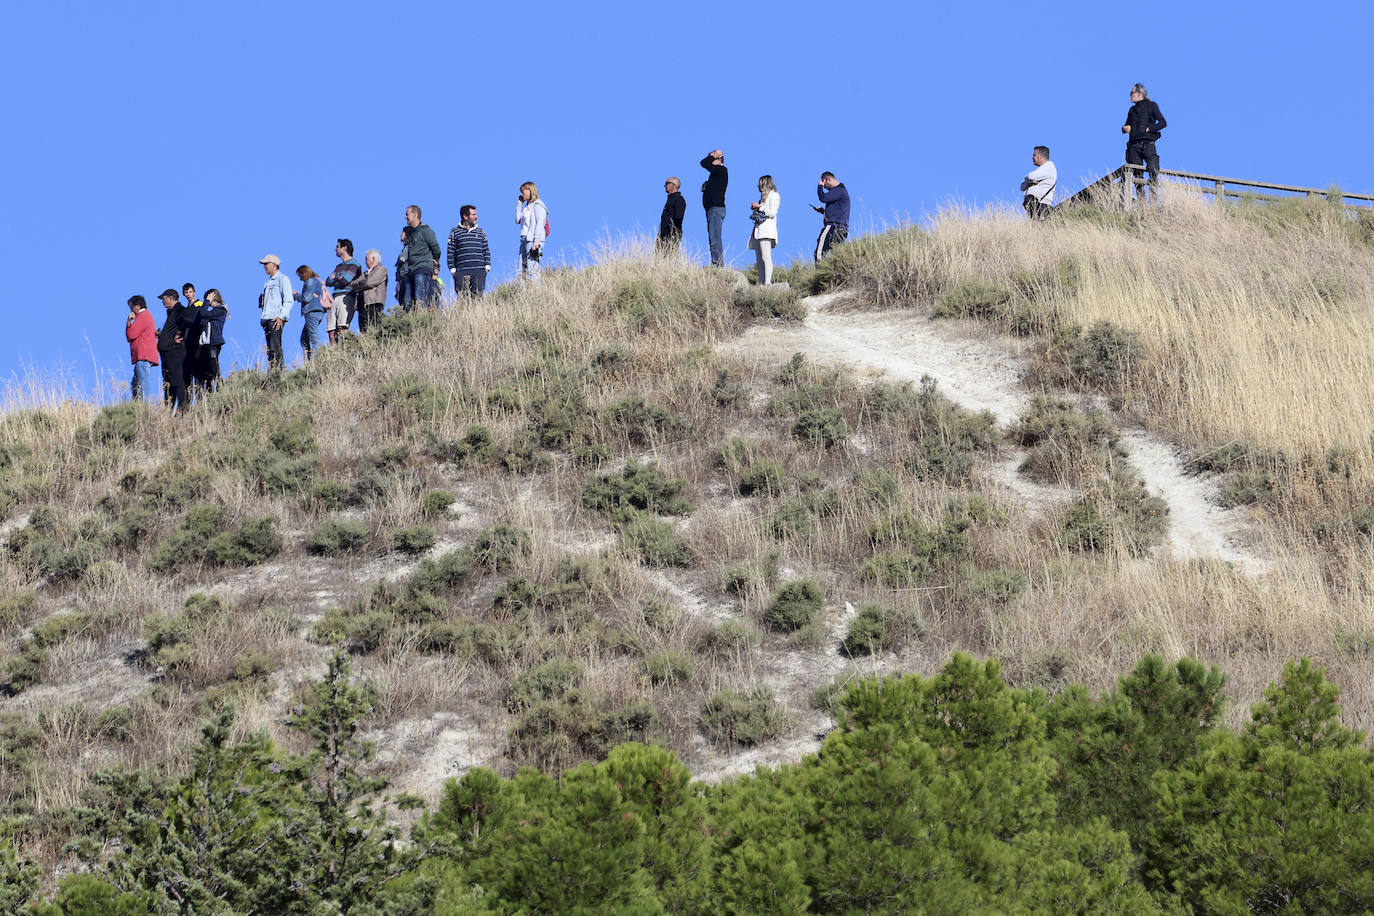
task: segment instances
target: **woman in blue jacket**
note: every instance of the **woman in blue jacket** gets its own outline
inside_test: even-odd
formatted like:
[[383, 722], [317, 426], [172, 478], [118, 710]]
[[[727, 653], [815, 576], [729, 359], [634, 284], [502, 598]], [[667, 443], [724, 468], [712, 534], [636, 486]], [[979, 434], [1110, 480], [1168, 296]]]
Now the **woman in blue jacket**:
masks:
[[294, 293], [294, 298], [299, 302], [304, 323], [300, 340], [301, 345], [307, 359], [311, 358], [320, 341], [320, 330], [326, 311], [322, 299], [323, 283], [312, 269], [305, 265], [301, 265], [296, 272], [303, 285], [301, 291]]
[[223, 330], [224, 323], [230, 316], [219, 291], [212, 288], [206, 292], [203, 306], [198, 310], [199, 349], [196, 370], [197, 381], [202, 390], [208, 393], [218, 390], [220, 382], [219, 354], [224, 343]]

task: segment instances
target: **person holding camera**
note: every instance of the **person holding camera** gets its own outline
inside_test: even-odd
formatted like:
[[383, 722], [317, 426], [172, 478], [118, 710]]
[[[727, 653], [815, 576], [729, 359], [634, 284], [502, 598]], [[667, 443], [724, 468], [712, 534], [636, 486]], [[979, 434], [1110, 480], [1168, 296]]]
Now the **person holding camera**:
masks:
[[516, 221], [520, 228], [520, 246], [519, 251], [520, 277], [538, 285], [540, 281], [540, 265], [547, 233], [548, 210], [545, 204], [540, 200], [537, 185], [532, 181], [526, 181], [520, 186], [517, 200]]
[[817, 196], [823, 206], [812, 208], [823, 215], [823, 227], [818, 237], [813, 260], [818, 263], [836, 244], [843, 243], [847, 238], [850, 213], [850, 201], [849, 194], [843, 183], [838, 180], [832, 171], [824, 171], [818, 181]]
[[773, 272], [772, 251], [776, 246], [778, 234], [776, 218], [780, 205], [780, 196], [771, 175], [762, 175], [758, 181], [760, 200], [751, 204], [750, 217], [754, 224], [747, 247], [755, 252], [759, 285], [771, 285]]

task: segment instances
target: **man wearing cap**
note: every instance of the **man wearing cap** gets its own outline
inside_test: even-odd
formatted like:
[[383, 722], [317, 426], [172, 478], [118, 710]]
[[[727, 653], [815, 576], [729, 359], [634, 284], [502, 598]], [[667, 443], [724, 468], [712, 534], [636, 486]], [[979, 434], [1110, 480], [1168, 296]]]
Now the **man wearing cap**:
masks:
[[190, 333], [188, 308], [181, 304], [179, 293], [175, 289], [169, 288], [159, 295], [166, 309], [166, 316], [157, 338], [157, 349], [160, 357], [165, 401], [171, 408], [174, 415], [179, 415], [187, 405], [187, 389], [184, 372], [186, 349], [185, 339]]
[[658, 251], [663, 254], [676, 254], [679, 249], [682, 237], [686, 207], [685, 198], [680, 192], [681, 180], [674, 176], [666, 179], [664, 185], [666, 196], [665, 204], [661, 213], [657, 241]]
[[293, 298], [293, 291], [288, 278], [280, 271], [281, 259], [273, 253], [260, 259], [268, 279], [260, 296], [261, 322], [264, 332], [267, 350], [269, 369], [280, 371], [284, 366], [284, 355], [282, 349], [282, 330], [288, 318]]

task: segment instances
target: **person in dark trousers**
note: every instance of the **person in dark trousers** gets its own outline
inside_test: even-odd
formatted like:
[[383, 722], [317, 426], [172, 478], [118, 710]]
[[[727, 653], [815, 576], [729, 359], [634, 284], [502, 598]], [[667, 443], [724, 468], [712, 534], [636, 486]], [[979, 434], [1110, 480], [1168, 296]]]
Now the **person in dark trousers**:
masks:
[[814, 259], [817, 263], [836, 245], [846, 241], [849, 227], [850, 209], [850, 199], [849, 194], [843, 183], [838, 181], [833, 172], [825, 171], [818, 180], [817, 195], [823, 207], [812, 207], [818, 212], [823, 214], [823, 227], [818, 237], [814, 255]]
[[366, 252], [365, 259], [366, 269], [363, 275], [350, 283], [349, 289], [361, 298], [359, 308], [359, 333], [364, 333], [379, 321], [384, 311], [388, 282], [388, 271], [381, 263], [381, 252], [376, 249], [371, 249]]
[[661, 215], [657, 239], [657, 246], [660, 253], [667, 255], [676, 254], [679, 250], [683, 233], [683, 225], [686, 207], [685, 198], [680, 192], [681, 181], [676, 177], [668, 177], [664, 183], [667, 196]]
[[1032, 160], [1034, 168], [1026, 174], [1019, 187], [1023, 193], [1023, 206], [1029, 218], [1035, 221], [1047, 221], [1053, 209], [1055, 188], [1057, 184], [1057, 170], [1050, 158], [1050, 149], [1045, 146], [1037, 146], [1033, 148]]
[[187, 390], [188, 403], [193, 403], [200, 397], [195, 374], [199, 362], [200, 314], [203, 302], [196, 297], [196, 290], [193, 284], [188, 282], [183, 285], [182, 290], [187, 310], [185, 318], [186, 330], [186, 354], [183, 366], [184, 377]]
[[[1145, 85], [1137, 82], [1130, 91], [1129, 95], [1132, 105], [1127, 114], [1125, 124], [1121, 129], [1128, 137], [1125, 156], [1127, 164], [1144, 166], [1149, 178], [1150, 198], [1157, 199], [1159, 159], [1155, 145], [1167, 123], [1156, 102], [1150, 100]], [[1131, 179], [1139, 178], [1139, 172], [1132, 172]]]
[[269, 371], [279, 371], [284, 368], [284, 353], [282, 347], [283, 328], [288, 319], [294, 295], [288, 277], [280, 270], [281, 260], [276, 254], [269, 254], [260, 260], [267, 277], [260, 299], [261, 319], [267, 352]]
[[722, 237], [723, 225], [726, 214], [726, 194], [728, 183], [728, 171], [724, 164], [723, 150], [715, 149], [700, 161], [700, 166], [708, 171], [708, 179], [701, 185], [703, 205], [706, 214], [710, 255], [710, 263], [715, 266], [724, 266]]
[[184, 372], [186, 350], [185, 339], [190, 330], [187, 324], [188, 308], [180, 303], [180, 297], [176, 290], [169, 288], [159, 295], [167, 311], [162, 328], [158, 332], [158, 342], [157, 347], [161, 362], [165, 402], [170, 406], [174, 415], [180, 415], [187, 405], [187, 389]]
[[219, 390], [221, 379], [219, 356], [224, 343], [223, 327], [230, 314], [218, 290], [211, 288], [205, 295], [204, 303], [199, 311], [199, 326], [201, 330], [199, 345], [199, 363], [196, 370], [198, 384], [203, 393], [212, 393]]
[[484, 230], [477, 225], [478, 215], [475, 205], [468, 204], [460, 207], [460, 223], [451, 230], [448, 240], [447, 253], [447, 263], [454, 282], [454, 294], [481, 297], [484, 293], [486, 278], [491, 269], [490, 247]]
[[408, 230], [402, 255], [404, 259], [404, 272], [398, 272], [399, 300], [403, 310], [408, 311], [417, 306], [425, 306], [431, 304], [442, 255], [441, 249], [433, 229], [421, 221], [421, 209], [417, 204], [406, 207], [405, 216]]

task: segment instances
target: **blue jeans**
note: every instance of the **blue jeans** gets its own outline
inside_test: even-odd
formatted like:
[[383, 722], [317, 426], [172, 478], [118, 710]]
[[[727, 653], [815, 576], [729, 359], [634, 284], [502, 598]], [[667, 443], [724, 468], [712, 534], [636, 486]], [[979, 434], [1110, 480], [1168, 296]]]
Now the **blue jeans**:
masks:
[[301, 347], [307, 359], [311, 358], [315, 349], [319, 346], [321, 338], [320, 328], [326, 313], [322, 311], [310, 311], [303, 314], [304, 324], [300, 338]]
[[403, 310], [408, 312], [417, 305], [423, 307], [428, 305], [432, 292], [432, 279], [431, 274], [423, 271], [415, 271], [402, 278], [400, 282], [400, 294], [399, 299]]
[[542, 246], [536, 253], [538, 257], [531, 257], [531, 242], [522, 238], [520, 244], [519, 254], [520, 274], [522, 279], [527, 279], [536, 285], [540, 284], [540, 258], [542, 258]]
[[723, 266], [723, 247], [722, 236], [723, 224], [726, 214], [726, 207], [713, 207], [706, 210], [710, 263], [716, 266]]
[[143, 360], [133, 362], [133, 373], [130, 384], [131, 400], [143, 400], [151, 383], [151, 361]]

